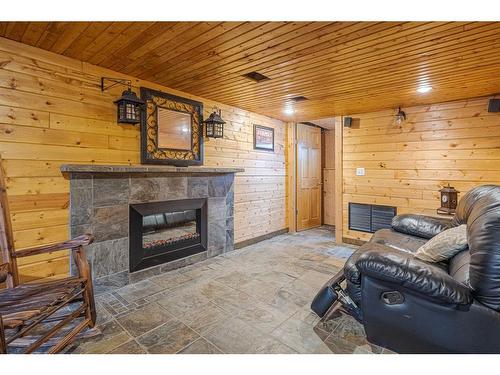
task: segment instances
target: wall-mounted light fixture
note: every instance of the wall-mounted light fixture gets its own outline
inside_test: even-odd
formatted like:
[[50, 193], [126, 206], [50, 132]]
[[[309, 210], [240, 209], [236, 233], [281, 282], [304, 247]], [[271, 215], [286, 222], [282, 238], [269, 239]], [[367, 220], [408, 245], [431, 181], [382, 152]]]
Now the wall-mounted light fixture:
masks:
[[218, 107], [214, 107], [212, 112], [207, 120], [203, 121], [206, 127], [206, 136], [212, 138], [223, 138], [223, 133], [225, 121], [221, 118], [221, 111]]
[[401, 125], [406, 119], [406, 114], [404, 111], [403, 112], [399, 106], [398, 111], [395, 116], [395, 121], [397, 125]]
[[[114, 102], [117, 106], [117, 123], [135, 124], [139, 123], [141, 119], [141, 114], [142, 110], [145, 105], [145, 101], [137, 97], [137, 95], [131, 89], [131, 80], [105, 77], [101, 77], [101, 91], [104, 91], [116, 85], [123, 85], [127, 86], [127, 90], [123, 91], [122, 96]], [[105, 82], [111, 82], [111, 84], [106, 87]]]

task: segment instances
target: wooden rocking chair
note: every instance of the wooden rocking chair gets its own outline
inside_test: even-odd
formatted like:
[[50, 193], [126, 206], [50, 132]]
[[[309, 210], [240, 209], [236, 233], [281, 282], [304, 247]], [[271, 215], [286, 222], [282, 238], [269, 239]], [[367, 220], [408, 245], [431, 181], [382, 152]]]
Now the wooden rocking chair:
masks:
[[[91, 273], [83, 247], [91, 243], [93, 239], [90, 235], [84, 235], [66, 242], [17, 251], [14, 251], [12, 231], [3, 171], [0, 160], [0, 278], [0, 353], [7, 353], [11, 343], [13, 347], [22, 347], [22, 353], [32, 353], [43, 345], [50, 345], [49, 353], [56, 353], [60, 351], [73, 340], [83, 329], [95, 327], [96, 315], [92, 283]], [[20, 284], [17, 266], [17, 258], [64, 250], [71, 249], [78, 272], [78, 276], [44, 282]], [[75, 327], [66, 327], [70, 322], [74, 322]], [[70, 311], [65, 313], [63, 307]], [[59, 332], [62, 336], [56, 336]]]

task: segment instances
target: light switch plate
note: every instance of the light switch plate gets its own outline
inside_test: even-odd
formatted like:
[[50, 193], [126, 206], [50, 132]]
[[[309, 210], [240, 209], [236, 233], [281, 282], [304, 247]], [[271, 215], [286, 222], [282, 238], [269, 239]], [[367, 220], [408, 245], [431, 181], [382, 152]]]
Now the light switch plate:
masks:
[[357, 168], [356, 169], [356, 176], [364, 176], [365, 174], [365, 168], [359, 167]]

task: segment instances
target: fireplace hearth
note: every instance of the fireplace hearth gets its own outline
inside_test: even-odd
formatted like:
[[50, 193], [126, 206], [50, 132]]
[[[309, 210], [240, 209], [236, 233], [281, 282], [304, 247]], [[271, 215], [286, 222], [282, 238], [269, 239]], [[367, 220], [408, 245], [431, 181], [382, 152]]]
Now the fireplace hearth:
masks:
[[207, 247], [207, 199], [185, 199], [181, 200], [133, 204], [129, 205], [129, 242], [130, 272], [136, 271], [206, 251]]

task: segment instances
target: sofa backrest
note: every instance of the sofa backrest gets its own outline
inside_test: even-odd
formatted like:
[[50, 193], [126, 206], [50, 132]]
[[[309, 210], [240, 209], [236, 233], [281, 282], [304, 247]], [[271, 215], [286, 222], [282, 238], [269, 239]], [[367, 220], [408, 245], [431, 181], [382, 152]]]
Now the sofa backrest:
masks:
[[467, 231], [470, 256], [470, 265], [469, 269], [470, 285], [473, 289], [475, 298], [482, 303], [491, 308], [500, 311], [500, 185], [484, 185], [472, 189], [460, 199], [452, 225], [467, 224]]

